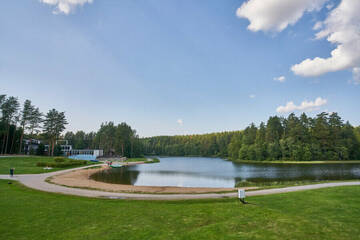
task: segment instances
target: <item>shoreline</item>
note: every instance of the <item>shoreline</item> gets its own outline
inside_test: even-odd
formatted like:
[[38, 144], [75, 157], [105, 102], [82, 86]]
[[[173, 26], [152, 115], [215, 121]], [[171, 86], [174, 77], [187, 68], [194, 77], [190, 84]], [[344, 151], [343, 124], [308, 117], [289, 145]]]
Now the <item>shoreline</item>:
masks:
[[238, 160], [224, 159], [235, 163], [245, 163], [264, 164], [360, 164], [360, 160], [355, 160], [337, 161], [277, 161], [279, 160], [271, 161], [261, 161], [243, 160]]
[[272, 160], [274, 161], [268, 160], [259, 161], [253, 160], [236, 160], [224, 157], [216, 156], [199, 156], [195, 155], [191, 156], [174, 156], [156, 155], [156, 156], [161, 158], [165, 158], [180, 157], [178, 158], [184, 157], [205, 158], [217, 158], [235, 163], [244, 163], [265, 164], [360, 164], [360, 160], [342, 160], [344, 161], [337, 160], [331, 161], [333, 160], [326, 160], [306, 161], [294, 161], [288, 160], [284, 161], [280, 160]]
[[[93, 168], [77, 170], [66, 173], [55, 175], [45, 180], [49, 183], [68, 187], [77, 188], [81, 188], [95, 190], [100, 190], [109, 192], [132, 193], [172, 194], [191, 194], [235, 192], [238, 188], [215, 188], [193, 187], [186, 187], [164, 186], [138, 186], [123, 184], [118, 184], [108, 183], [97, 181], [90, 179], [91, 175], [99, 171], [102, 171], [109, 168], [108, 166], [103, 166], [100, 168]], [[128, 165], [144, 164], [144, 162], [135, 162], [133, 163], [129, 163]], [[245, 190], [253, 190], [258, 187], [244, 187]]]

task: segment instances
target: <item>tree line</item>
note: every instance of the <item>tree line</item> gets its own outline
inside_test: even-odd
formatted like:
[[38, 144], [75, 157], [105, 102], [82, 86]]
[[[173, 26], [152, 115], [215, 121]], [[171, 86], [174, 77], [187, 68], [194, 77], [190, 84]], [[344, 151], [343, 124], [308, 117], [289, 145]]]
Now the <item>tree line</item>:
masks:
[[124, 122], [117, 125], [114, 124], [114, 122], [106, 122], [101, 124], [100, 129], [96, 132], [85, 133], [84, 131], [78, 131], [75, 133], [71, 132], [67, 132], [64, 137], [64, 139], [69, 141], [73, 148], [80, 149], [103, 149], [105, 155], [110, 156], [122, 156], [130, 158], [135, 157], [143, 156], [143, 149], [138, 136], [136, 130], [132, 129], [129, 125]]
[[252, 160], [256, 161], [271, 160], [287, 160], [302, 161], [325, 160], [353, 160], [360, 159], [360, 127], [355, 128], [348, 122], [344, 123], [337, 113], [330, 114], [323, 112], [313, 118], [309, 117], [304, 113], [299, 117], [292, 113], [287, 118], [283, 117], [273, 116], [269, 118], [266, 124], [263, 122], [258, 126], [252, 124], [242, 131], [229, 132], [199, 135], [179, 136], [164, 136], [145, 138], [141, 140], [146, 154], [177, 156], [217, 156], [226, 157], [233, 160]]
[[38, 138], [45, 139], [49, 145], [49, 154], [54, 156], [56, 141], [64, 130], [67, 123], [64, 112], [60, 112], [54, 109], [49, 110], [45, 115], [40, 111], [38, 107], [34, 106], [30, 100], [25, 100], [21, 107], [20, 103], [17, 97], [11, 96], [8, 97], [2, 93], [0, 96], [0, 108], [1, 112], [0, 125], [0, 138], [1, 154], [18, 154], [23, 153], [23, 144], [24, 136], [32, 138]]
[[68, 123], [66, 119], [65, 112], [61, 112], [55, 109], [51, 109], [44, 115], [38, 107], [34, 106], [30, 100], [25, 100], [22, 106], [17, 97], [0, 95], [0, 108], [1, 112], [0, 125], [0, 140], [1, 154], [19, 154], [24, 153], [24, 139], [32, 139], [41, 140], [41, 143], [36, 154], [40, 155], [44, 154], [45, 147], [44, 144], [48, 145], [48, 155], [61, 155], [61, 147], [57, 143], [61, 140], [67, 140], [74, 149], [103, 149], [106, 155], [111, 155], [131, 157], [143, 156], [143, 149], [136, 131], [127, 124], [123, 123], [116, 125], [112, 122], [106, 122], [102, 124], [97, 132], [86, 133], [83, 131], [71, 132], [67, 132], [63, 135], [65, 128]]
[[230, 132], [226, 132], [206, 134], [197, 135], [175, 136], [160, 136], [145, 138], [141, 139], [145, 155], [146, 154], [157, 155], [180, 156], [212, 156], [227, 157], [227, 149], [233, 137], [240, 134], [240, 131], [234, 131]]
[[45, 115], [29, 100], [25, 100], [22, 107], [17, 97], [0, 95], [0, 140], [1, 154], [10, 154], [23, 153], [23, 146], [24, 138], [34, 138], [49, 144], [48, 155], [56, 155], [60, 153], [59, 146], [55, 143], [59, 140], [67, 140], [76, 149], [103, 149], [105, 155], [111, 155], [131, 157], [138, 157], [144, 155], [193, 156], [217, 156], [237, 160], [292, 160], [301, 161], [324, 160], [351, 160], [360, 159], [360, 126], [355, 128], [348, 122], [344, 122], [337, 113], [321, 113], [313, 118], [309, 117], [304, 113], [298, 117], [293, 113], [286, 117], [271, 116], [266, 123], [262, 122], [259, 126], [252, 124], [242, 131], [236, 131], [206, 134], [179, 136], [159, 136], [140, 139], [135, 130], [125, 123], [115, 124], [111, 121], [102, 123], [98, 131], [86, 133], [82, 131], [62, 133], [68, 123], [64, 113], [51, 108]]

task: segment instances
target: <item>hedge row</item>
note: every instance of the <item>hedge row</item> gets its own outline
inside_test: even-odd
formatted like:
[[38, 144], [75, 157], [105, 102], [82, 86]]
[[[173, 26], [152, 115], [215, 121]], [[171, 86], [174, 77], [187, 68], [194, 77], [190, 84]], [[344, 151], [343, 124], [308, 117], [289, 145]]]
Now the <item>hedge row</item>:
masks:
[[66, 160], [66, 158], [64, 157], [56, 157], [55, 156], [54, 161], [60, 163], [61, 162], [65, 162]]
[[37, 166], [40, 167], [45, 167], [60, 168], [64, 168], [74, 166], [80, 165], [84, 165], [87, 164], [87, 161], [83, 160], [69, 160], [71, 161], [61, 162], [39, 162], [35, 165]]

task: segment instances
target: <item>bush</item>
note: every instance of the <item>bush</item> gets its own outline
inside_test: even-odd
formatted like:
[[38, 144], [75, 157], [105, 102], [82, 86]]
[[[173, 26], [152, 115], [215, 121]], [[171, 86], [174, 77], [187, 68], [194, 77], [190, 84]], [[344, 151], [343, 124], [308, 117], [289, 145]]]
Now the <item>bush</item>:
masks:
[[44, 144], [40, 143], [42, 144], [39, 144], [38, 148], [36, 150], [36, 155], [42, 156], [43, 154], [44, 156], [45, 148]]
[[63, 162], [65, 162], [66, 159], [63, 157], [56, 157], [55, 156], [54, 161], [58, 163]]
[[41, 167], [46, 167], [47, 165], [46, 164], [48, 163], [44, 162], [37, 162], [36, 166]]
[[55, 145], [54, 150], [54, 156], [59, 156], [63, 155], [63, 153], [60, 145]]

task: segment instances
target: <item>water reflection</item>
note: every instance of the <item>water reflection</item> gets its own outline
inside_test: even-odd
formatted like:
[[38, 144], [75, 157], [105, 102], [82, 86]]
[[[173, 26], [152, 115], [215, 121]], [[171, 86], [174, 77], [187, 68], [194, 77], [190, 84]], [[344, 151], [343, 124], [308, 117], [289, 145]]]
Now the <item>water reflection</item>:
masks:
[[168, 157], [166, 158], [160, 158], [160, 163], [137, 165], [114, 169], [110, 169], [99, 172], [91, 176], [95, 180], [111, 183], [128, 184], [142, 186], [173, 186], [196, 187], [234, 187], [237, 182], [242, 181], [251, 181], [255, 182], [274, 181], [307, 180], [329, 180], [360, 179], [360, 164], [296, 164], [253, 164], [245, 163], [241, 164], [223, 160], [218, 158], [177, 157]]

